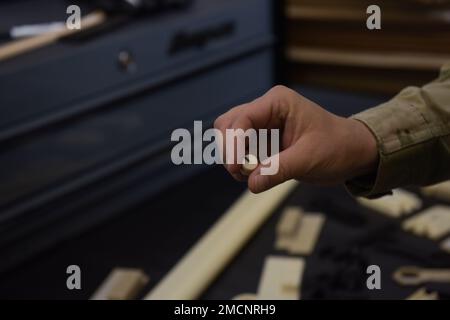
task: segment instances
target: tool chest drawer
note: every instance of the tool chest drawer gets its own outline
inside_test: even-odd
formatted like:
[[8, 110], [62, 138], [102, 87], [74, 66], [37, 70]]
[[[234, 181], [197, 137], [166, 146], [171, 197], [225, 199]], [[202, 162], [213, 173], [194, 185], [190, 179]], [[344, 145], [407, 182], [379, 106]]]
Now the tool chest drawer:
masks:
[[131, 92], [158, 85], [186, 75], [200, 68], [205, 68], [271, 44], [273, 40], [271, 29], [270, 1], [208, 0], [199, 0], [187, 9], [133, 22], [121, 28], [117, 28], [105, 34], [83, 36], [83, 32], [76, 37], [68, 38], [48, 47], [0, 63], [0, 111], [4, 116], [0, 117], [0, 139], [6, 139], [17, 134], [42, 126], [49, 122], [68, 117], [76, 113], [94, 108], [99, 105], [127, 95]]
[[[271, 65], [272, 57], [270, 51], [265, 51], [201, 74], [160, 89], [136, 96], [103, 108], [97, 112], [72, 119], [33, 134], [21, 137], [8, 144], [0, 151], [0, 176], [3, 183], [0, 186], [0, 208], [8, 207], [14, 202], [20, 201], [52, 186], [59, 187], [67, 180], [74, 180], [93, 171], [98, 167], [102, 168], [141, 150], [148, 149], [157, 145], [170, 145], [171, 132], [178, 127], [192, 129], [194, 120], [207, 120], [210, 125], [212, 118], [236, 104], [245, 101], [245, 98], [252, 99], [271, 87]], [[170, 154], [166, 159], [170, 163]], [[251, 86], [246, 85], [251, 82]]]

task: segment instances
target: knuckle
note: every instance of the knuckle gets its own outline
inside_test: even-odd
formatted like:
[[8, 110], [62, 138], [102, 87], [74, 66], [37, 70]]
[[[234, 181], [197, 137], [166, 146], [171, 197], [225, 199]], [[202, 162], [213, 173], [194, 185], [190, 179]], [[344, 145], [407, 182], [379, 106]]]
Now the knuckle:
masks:
[[290, 89], [289, 90], [286, 86], [280, 85], [276, 85], [270, 89], [270, 93], [276, 96], [286, 94]]
[[291, 89], [285, 86], [281, 85], [277, 85], [272, 88], [269, 92], [270, 99], [273, 106], [278, 108], [278, 109], [281, 113], [281, 109], [292, 106], [296, 96], [297, 96], [297, 93]]
[[220, 115], [222, 116], [217, 117], [214, 122], [214, 128], [220, 129], [224, 123], [225, 119], [224, 115]]
[[232, 108], [229, 112], [232, 112], [234, 114], [239, 114], [243, 111], [247, 109], [247, 107], [251, 104], [249, 103], [246, 103], [239, 105]]

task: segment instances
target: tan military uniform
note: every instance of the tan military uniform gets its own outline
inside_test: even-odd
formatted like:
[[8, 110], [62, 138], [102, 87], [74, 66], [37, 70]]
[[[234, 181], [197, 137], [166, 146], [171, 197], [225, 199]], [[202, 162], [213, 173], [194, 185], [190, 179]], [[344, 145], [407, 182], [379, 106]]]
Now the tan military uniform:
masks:
[[426, 185], [450, 179], [450, 62], [442, 68], [439, 78], [421, 88], [409, 87], [403, 90], [389, 102], [355, 115], [354, 118], [365, 123], [375, 136], [378, 144], [380, 160], [377, 172], [365, 177], [360, 177], [347, 182], [347, 187], [352, 194], [360, 196], [375, 197], [384, 194], [392, 189], [400, 186], [417, 185]]

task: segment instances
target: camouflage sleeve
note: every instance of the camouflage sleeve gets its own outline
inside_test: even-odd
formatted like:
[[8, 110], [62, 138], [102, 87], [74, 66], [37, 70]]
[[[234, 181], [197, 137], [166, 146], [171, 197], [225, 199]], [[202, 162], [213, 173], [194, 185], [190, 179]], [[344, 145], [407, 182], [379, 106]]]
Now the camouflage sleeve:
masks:
[[345, 183], [348, 189], [354, 196], [376, 197], [387, 193], [395, 187], [414, 185], [420, 186], [434, 183], [450, 178], [450, 62], [442, 68], [439, 78], [421, 88], [413, 87], [406, 88], [388, 102], [351, 117], [362, 122], [371, 130], [377, 140], [380, 158], [377, 171], [369, 175], [353, 179]]

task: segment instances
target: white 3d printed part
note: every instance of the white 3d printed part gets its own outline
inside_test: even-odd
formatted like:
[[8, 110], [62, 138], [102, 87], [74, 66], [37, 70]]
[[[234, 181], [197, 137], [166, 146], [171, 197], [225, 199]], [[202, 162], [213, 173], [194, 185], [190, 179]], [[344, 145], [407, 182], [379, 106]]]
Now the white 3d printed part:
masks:
[[431, 239], [436, 240], [440, 238], [450, 232], [450, 207], [437, 205], [430, 208], [410, 218], [403, 222], [403, 228], [419, 236], [423, 236]]
[[419, 197], [412, 193], [401, 189], [394, 189], [392, 195], [388, 195], [375, 199], [357, 198], [357, 201], [362, 205], [378, 212], [394, 218], [398, 218], [404, 215], [409, 214], [416, 210], [420, 209], [422, 205], [422, 201]]
[[300, 292], [301, 282], [303, 275], [304, 267], [305, 263], [303, 259], [299, 258], [288, 257], [269, 256], [266, 259], [259, 285], [257, 296], [259, 300], [296, 300], [300, 299]]

